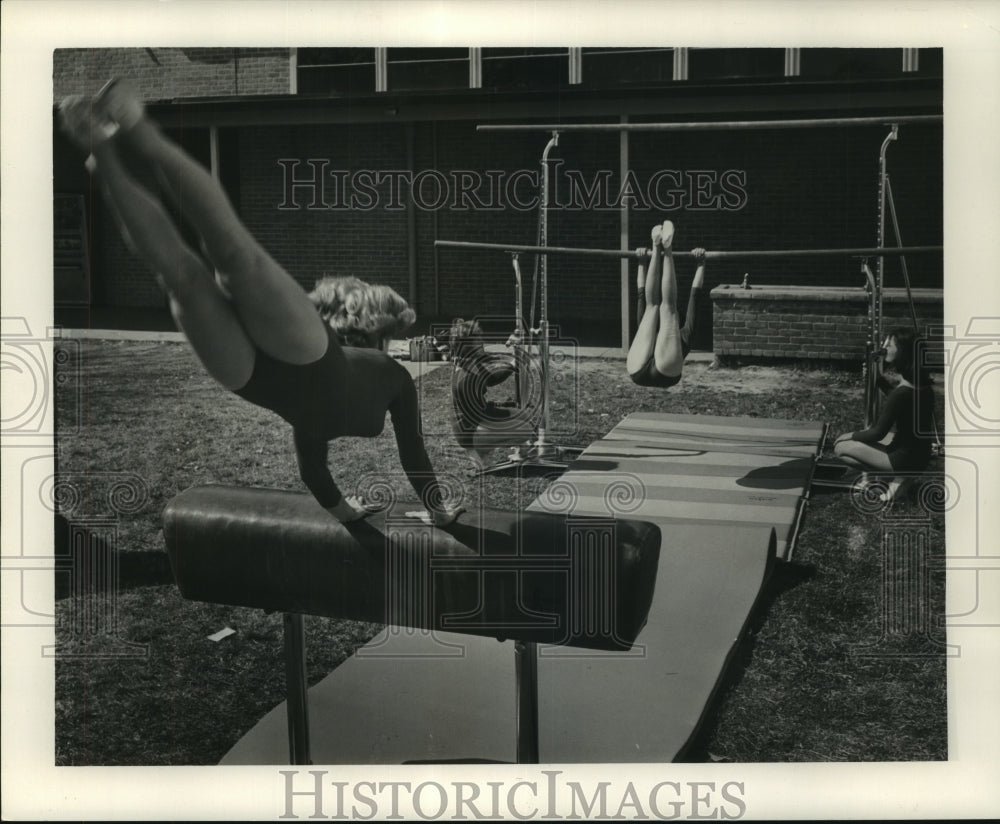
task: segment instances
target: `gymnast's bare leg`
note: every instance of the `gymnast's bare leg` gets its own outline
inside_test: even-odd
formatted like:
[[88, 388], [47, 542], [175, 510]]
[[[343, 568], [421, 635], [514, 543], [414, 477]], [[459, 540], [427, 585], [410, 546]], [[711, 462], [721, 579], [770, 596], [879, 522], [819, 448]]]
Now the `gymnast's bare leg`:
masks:
[[[153, 167], [176, 203], [180, 204], [185, 218], [200, 236], [205, 250], [250, 340], [263, 351], [278, 360], [294, 364], [310, 363], [322, 357], [328, 345], [328, 338], [322, 321], [305, 292], [286, 270], [271, 258], [241, 222], [222, 188], [210, 174], [164, 134], [145, 113], [140, 98], [125, 82], [118, 81], [105, 88], [95, 101], [98, 114], [120, 126], [113, 141], [120, 141]], [[119, 210], [127, 225], [129, 219], [126, 210]]]

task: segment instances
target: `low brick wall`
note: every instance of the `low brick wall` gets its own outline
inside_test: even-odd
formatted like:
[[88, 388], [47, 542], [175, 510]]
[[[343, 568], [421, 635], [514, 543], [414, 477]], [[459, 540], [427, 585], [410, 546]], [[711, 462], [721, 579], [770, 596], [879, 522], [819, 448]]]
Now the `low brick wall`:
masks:
[[[739, 285], [721, 285], [711, 290], [713, 309], [713, 349], [719, 358], [776, 359], [863, 360], [868, 332], [868, 297], [864, 288], [753, 285], [746, 290]], [[943, 289], [913, 289], [912, 297], [919, 328], [924, 334], [943, 324]], [[912, 324], [906, 289], [883, 289], [883, 330], [887, 332], [895, 326]]]

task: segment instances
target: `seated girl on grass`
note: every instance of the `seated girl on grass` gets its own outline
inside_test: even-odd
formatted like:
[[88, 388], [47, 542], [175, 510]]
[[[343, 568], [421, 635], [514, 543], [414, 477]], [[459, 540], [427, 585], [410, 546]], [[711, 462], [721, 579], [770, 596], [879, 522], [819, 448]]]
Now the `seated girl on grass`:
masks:
[[[846, 463], [868, 470], [901, 473], [920, 473], [927, 468], [932, 452], [932, 437], [929, 431], [933, 418], [934, 398], [929, 374], [915, 362], [915, 335], [911, 328], [901, 327], [890, 331], [884, 346], [884, 361], [899, 377], [898, 385], [890, 382], [882, 372], [882, 357], [877, 361], [879, 389], [886, 394], [879, 417], [869, 428], [841, 435], [834, 443], [834, 454]], [[890, 483], [886, 497], [890, 500], [897, 494], [904, 478], [897, 476]], [[885, 441], [890, 432], [894, 432], [891, 440]]]

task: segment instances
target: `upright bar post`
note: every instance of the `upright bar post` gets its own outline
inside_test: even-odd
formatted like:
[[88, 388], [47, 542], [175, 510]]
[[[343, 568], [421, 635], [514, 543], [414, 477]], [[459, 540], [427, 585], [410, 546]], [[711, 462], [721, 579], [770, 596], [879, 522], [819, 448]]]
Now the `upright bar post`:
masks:
[[308, 724], [308, 711], [307, 680], [305, 658], [305, 640], [302, 615], [293, 613], [284, 613], [283, 618], [285, 663], [286, 667], [286, 710], [289, 740], [290, 764], [311, 764]]
[[521, 349], [524, 339], [523, 300], [522, 274], [520, 269], [518, 253], [511, 253], [511, 257], [515, 280], [515, 330], [508, 342], [512, 345], [515, 354], [514, 365], [516, 371], [515, 382], [515, 398], [518, 408], [521, 408], [525, 394], [525, 387], [522, 385], [526, 378], [521, 367]]
[[877, 312], [876, 281], [866, 258], [862, 263], [862, 272], [866, 278], [866, 288], [869, 299], [869, 319], [868, 338], [866, 343], [863, 367], [865, 424], [865, 429], [873, 424], [876, 401], [875, 371], [873, 367], [873, 359], [880, 342], [877, 320]]
[[517, 704], [517, 763], [534, 764], [539, 763], [538, 707], [538, 683], [537, 646], [536, 642], [515, 641], [515, 657]]
[[[623, 257], [620, 261], [620, 289], [621, 345], [623, 354], [627, 354], [630, 344], [630, 316], [629, 261]], [[628, 198], [623, 198], [620, 208], [620, 240], [619, 247], [624, 250], [628, 248], [629, 238], [630, 216]], [[626, 130], [619, 133], [620, 173], [620, 179], [624, 181], [627, 177], [629, 169], [629, 154], [630, 150], [629, 135]], [[622, 115], [622, 124], [627, 123], [627, 115]]]
[[539, 244], [542, 250], [539, 260], [540, 287], [539, 354], [541, 373], [541, 411], [536, 444], [538, 457], [544, 457], [547, 451], [546, 438], [546, 431], [549, 425], [549, 333], [547, 273], [547, 255], [544, 250], [547, 246], [547, 233], [550, 190], [549, 171], [549, 155], [552, 149], [558, 145], [559, 133], [554, 131], [542, 154], [542, 193], [540, 217]]
[[[887, 184], [887, 152], [890, 144], [898, 139], [898, 124], [893, 123], [890, 131], [882, 143], [880, 150], [879, 163], [879, 182], [878, 223], [877, 246], [881, 248], [885, 247], [886, 192]], [[876, 293], [877, 291], [876, 338], [877, 343], [882, 340], [883, 289], [884, 281], [884, 258], [880, 257], [877, 264]]]

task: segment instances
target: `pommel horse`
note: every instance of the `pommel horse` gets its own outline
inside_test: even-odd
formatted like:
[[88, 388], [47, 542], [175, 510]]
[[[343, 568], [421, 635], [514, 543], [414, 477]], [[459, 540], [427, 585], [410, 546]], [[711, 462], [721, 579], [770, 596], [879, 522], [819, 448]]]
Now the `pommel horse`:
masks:
[[175, 496], [164, 510], [164, 535], [174, 577], [182, 596], [190, 600], [284, 612], [284, 641], [290, 762], [310, 764], [303, 614], [357, 620], [421, 629], [484, 636], [514, 641], [517, 694], [517, 762], [538, 763], [537, 643], [609, 650], [629, 650], [645, 624], [653, 597], [661, 540], [660, 528], [646, 521], [486, 509], [465, 513], [448, 528], [432, 527], [403, 513], [415, 505], [396, 504], [361, 521], [341, 525], [306, 494], [279, 490], [220, 486], [196, 486]]

